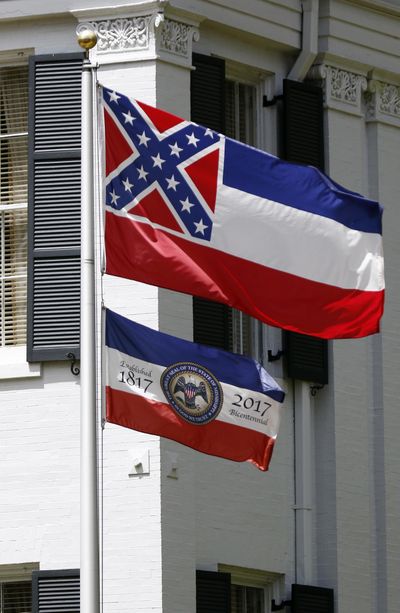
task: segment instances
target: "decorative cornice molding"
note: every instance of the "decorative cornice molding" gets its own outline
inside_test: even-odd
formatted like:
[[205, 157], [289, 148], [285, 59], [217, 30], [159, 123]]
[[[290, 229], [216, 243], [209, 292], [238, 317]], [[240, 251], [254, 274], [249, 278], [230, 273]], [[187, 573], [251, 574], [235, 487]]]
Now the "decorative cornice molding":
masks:
[[368, 90], [365, 95], [366, 111], [366, 119], [369, 121], [378, 121], [395, 125], [400, 127], [400, 86], [376, 80], [370, 80], [368, 84]]
[[376, 121], [386, 123], [400, 127], [400, 85], [386, 82], [379, 79], [369, 78], [361, 74], [352, 72], [341, 68], [323, 64], [319, 64], [312, 67], [308, 74], [307, 78], [324, 89], [324, 103], [326, 107], [365, 117], [366, 121]]
[[382, 88], [380, 94], [380, 112], [400, 118], [400, 87], [386, 83], [382, 83]]
[[330, 95], [332, 99], [359, 107], [361, 103], [362, 94], [367, 88], [367, 80], [365, 76], [343, 70], [338, 68], [328, 67]]
[[400, 128], [400, 85], [385, 82], [378, 79], [368, 78], [364, 75], [337, 67], [324, 64], [315, 64], [306, 77], [324, 89], [324, 103], [326, 108], [330, 108], [362, 117], [367, 121], [376, 121], [393, 125]]
[[199, 40], [199, 29], [192, 23], [187, 23], [176, 18], [165, 17], [164, 12], [157, 10], [150, 14], [133, 16], [122, 16], [94, 21], [83, 22], [77, 27], [77, 32], [81, 29], [90, 29], [96, 32], [98, 41], [96, 46], [90, 52], [91, 60], [100, 64], [127, 62], [149, 59], [159, 59], [191, 68], [192, 46], [193, 40]]
[[327, 108], [335, 108], [344, 112], [361, 115], [362, 113], [363, 92], [367, 91], [367, 79], [364, 75], [356, 73], [333, 66], [321, 64], [312, 67], [308, 75], [308, 79], [318, 81], [320, 86], [324, 88], [324, 103]]
[[77, 31], [81, 28], [89, 28], [97, 33], [97, 45], [90, 52], [91, 60], [101, 64], [107, 64], [117, 62], [127, 62], [140, 59], [148, 59], [155, 56], [155, 32], [164, 18], [162, 13], [156, 11], [149, 15], [127, 16], [85, 22], [80, 24]]
[[160, 52], [169, 53], [174, 54], [191, 62], [192, 48], [192, 40], [199, 41], [199, 32], [197, 27], [172, 19], [165, 18], [160, 31], [158, 48]]
[[160, 19], [159, 14], [155, 17], [149, 16], [129, 18], [119, 18], [112, 20], [106, 20], [92, 23], [95, 27], [98, 38], [97, 49], [98, 53], [121, 52], [138, 49], [148, 49], [150, 42], [150, 34], [149, 29], [155, 19]]

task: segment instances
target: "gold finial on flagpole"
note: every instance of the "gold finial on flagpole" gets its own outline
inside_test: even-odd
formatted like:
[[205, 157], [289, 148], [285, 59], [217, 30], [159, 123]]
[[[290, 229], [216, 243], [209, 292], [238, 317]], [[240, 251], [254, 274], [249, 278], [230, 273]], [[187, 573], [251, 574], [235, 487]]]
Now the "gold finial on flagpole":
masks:
[[77, 29], [77, 40], [79, 45], [84, 49], [88, 51], [94, 47], [97, 43], [97, 34], [92, 30], [87, 27], [83, 27], [82, 29], [80, 28]]

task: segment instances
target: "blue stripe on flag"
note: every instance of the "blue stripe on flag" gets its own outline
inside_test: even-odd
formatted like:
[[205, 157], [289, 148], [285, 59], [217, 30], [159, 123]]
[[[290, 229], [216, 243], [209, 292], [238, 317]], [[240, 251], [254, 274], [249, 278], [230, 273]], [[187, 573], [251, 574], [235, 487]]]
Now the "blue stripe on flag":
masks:
[[258, 362], [247, 357], [180, 339], [170, 335], [156, 331], [125, 318], [106, 308], [106, 345], [128, 355], [153, 364], [168, 366], [178, 362], [194, 362], [210, 370], [215, 377], [221, 381], [239, 388], [243, 388], [266, 394], [279, 402], [283, 402], [284, 393], [273, 379]]
[[227, 186], [308, 212], [332, 219], [352, 229], [365, 232], [382, 234], [382, 208], [377, 202], [370, 200], [335, 183], [314, 167], [290, 163], [226, 137], [223, 183]]

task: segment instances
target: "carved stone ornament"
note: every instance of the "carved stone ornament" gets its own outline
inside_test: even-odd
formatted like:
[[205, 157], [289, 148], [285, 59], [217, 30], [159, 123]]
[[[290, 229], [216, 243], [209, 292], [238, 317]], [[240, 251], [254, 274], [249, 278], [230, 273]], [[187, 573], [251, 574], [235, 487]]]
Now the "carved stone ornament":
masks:
[[173, 19], [165, 18], [163, 12], [158, 11], [148, 15], [129, 17], [120, 17], [113, 19], [107, 19], [83, 23], [78, 27], [92, 29], [97, 35], [97, 45], [91, 52], [91, 59], [100, 63], [125, 62], [146, 59], [154, 59], [159, 56], [168, 61], [191, 67], [192, 44], [193, 40], [198, 40], [199, 36], [198, 28], [194, 24], [189, 24]]
[[400, 118], [400, 87], [394, 85], [388, 84], [383, 84], [383, 86], [380, 98], [380, 112], [395, 116]]
[[325, 103], [327, 107], [337, 108], [346, 112], [361, 114], [362, 94], [367, 88], [367, 80], [365, 76], [339, 68], [327, 65], [318, 65], [311, 68], [308, 78], [319, 82], [324, 90]]
[[371, 80], [368, 84], [368, 90], [365, 95], [366, 111], [366, 118], [371, 121], [373, 120], [382, 121], [399, 125], [400, 121], [400, 86], [383, 82], [376, 80]]
[[334, 98], [339, 101], [355, 105], [359, 104], [361, 94], [361, 90], [365, 90], [367, 86], [366, 78], [358, 74], [352, 73], [341, 69], [329, 67], [329, 73], [331, 93], [332, 98]]
[[159, 50], [162, 51], [175, 54], [187, 58], [191, 58], [192, 40], [198, 40], [199, 36], [198, 30], [193, 26], [167, 18], [164, 21], [160, 30], [160, 35]]
[[151, 35], [151, 29], [158, 26], [162, 19], [162, 15], [158, 13], [152, 15], [133, 17], [124, 17], [93, 22], [89, 24], [97, 34], [98, 40], [96, 50], [98, 54], [148, 49], [150, 45]]
[[125, 18], [97, 22], [98, 48], [98, 52], [129, 50], [139, 48], [148, 48], [149, 44], [149, 29], [150, 17]]
[[153, 12], [152, 14], [129, 17], [122, 16], [114, 19], [106, 19], [82, 23], [79, 27], [85, 27], [94, 31], [97, 36], [97, 44], [90, 52], [91, 60], [100, 64], [107, 64], [117, 62], [127, 62], [155, 57], [156, 53], [155, 32], [159, 25], [163, 20], [163, 14], [159, 12]]

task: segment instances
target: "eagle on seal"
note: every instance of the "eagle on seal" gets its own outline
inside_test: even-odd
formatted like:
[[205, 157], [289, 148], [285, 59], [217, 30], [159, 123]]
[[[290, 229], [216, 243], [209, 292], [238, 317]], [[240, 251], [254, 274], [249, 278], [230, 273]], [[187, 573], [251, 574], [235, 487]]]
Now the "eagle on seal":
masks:
[[184, 376], [180, 376], [176, 382], [173, 392], [175, 396], [177, 393], [183, 394], [183, 401], [187, 409], [192, 410], [196, 408], [196, 398], [201, 397], [205, 403], [208, 403], [208, 399], [206, 387], [205, 383], [201, 380], [197, 385], [193, 377], [189, 377], [187, 382]]

